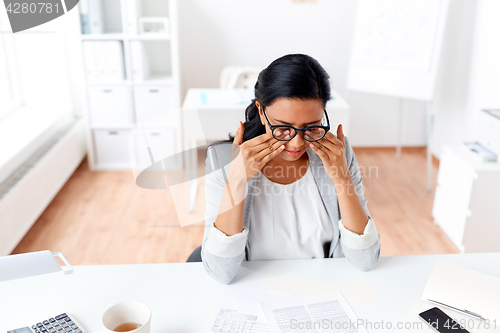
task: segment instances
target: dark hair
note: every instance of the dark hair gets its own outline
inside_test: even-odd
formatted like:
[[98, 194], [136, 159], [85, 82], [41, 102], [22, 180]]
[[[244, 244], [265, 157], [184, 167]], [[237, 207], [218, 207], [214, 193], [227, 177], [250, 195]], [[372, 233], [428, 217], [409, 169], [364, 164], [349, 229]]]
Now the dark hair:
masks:
[[[329, 75], [316, 59], [304, 54], [289, 54], [275, 60], [266, 68], [260, 72], [254, 88], [255, 93], [255, 97], [250, 105], [246, 108], [245, 115], [243, 142], [266, 133], [265, 126], [260, 122], [259, 111], [254, 102], [258, 100], [263, 108], [272, 104], [277, 98], [319, 99], [323, 101], [323, 107], [325, 107], [327, 102], [331, 99], [331, 91], [329, 79]], [[233, 141], [235, 136], [229, 135], [229, 141]]]

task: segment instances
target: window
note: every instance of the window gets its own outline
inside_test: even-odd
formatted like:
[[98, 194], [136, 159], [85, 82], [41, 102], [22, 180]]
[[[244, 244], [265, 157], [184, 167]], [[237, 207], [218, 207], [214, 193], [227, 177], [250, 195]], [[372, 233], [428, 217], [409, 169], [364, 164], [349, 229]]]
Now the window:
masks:
[[20, 90], [16, 62], [15, 63], [14, 53], [13, 34], [9, 33], [10, 29], [6, 12], [0, 9], [0, 31], [3, 31], [0, 34], [0, 121], [8, 116], [8, 115], [21, 106]]

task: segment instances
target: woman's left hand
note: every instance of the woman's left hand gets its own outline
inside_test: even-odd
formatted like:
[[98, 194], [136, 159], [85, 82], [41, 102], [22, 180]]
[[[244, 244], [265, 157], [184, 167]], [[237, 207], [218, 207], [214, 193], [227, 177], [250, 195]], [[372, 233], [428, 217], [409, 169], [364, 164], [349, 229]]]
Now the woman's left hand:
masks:
[[325, 170], [330, 179], [334, 182], [334, 184], [343, 183], [351, 177], [347, 166], [346, 153], [345, 138], [342, 129], [342, 125], [340, 124], [337, 129], [337, 137], [329, 131], [326, 133], [325, 137], [318, 141], [310, 142], [310, 146], [318, 155], [322, 160]]

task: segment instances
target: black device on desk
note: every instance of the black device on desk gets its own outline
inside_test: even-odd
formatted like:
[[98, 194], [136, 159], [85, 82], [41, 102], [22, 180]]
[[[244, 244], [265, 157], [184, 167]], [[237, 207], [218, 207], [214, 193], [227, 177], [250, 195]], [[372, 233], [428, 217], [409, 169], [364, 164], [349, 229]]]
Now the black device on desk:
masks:
[[429, 324], [436, 332], [443, 333], [469, 333], [468, 331], [461, 327], [459, 323], [458, 323], [437, 307], [435, 307], [430, 309], [419, 314], [419, 317]]
[[11, 330], [6, 333], [86, 333], [80, 324], [71, 316], [65, 313], [61, 314], [35, 324], [30, 327], [25, 327]]

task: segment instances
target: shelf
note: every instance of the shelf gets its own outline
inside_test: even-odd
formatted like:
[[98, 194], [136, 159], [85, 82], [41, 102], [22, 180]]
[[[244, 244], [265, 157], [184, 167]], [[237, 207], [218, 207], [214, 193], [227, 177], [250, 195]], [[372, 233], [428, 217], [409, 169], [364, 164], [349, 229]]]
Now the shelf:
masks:
[[92, 82], [86, 81], [87, 86], [129, 86], [133, 83], [129, 80], [124, 80], [126, 81], [100, 82]]
[[144, 34], [134, 35], [129, 37], [130, 40], [139, 40], [143, 41], [154, 40], [171, 40], [171, 36], [166, 34], [156, 34], [150, 33], [152, 34]]
[[[134, 125], [133, 129], [140, 131], [148, 130], [153, 129], [169, 129], [176, 128], [177, 123], [169, 119], [168, 121], [162, 122], [149, 123], [139, 124]], [[177, 120], [179, 119], [174, 119]]]
[[133, 81], [133, 85], [137, 85], [166, 84], [174, 84], [174, 80], [173, 80], [172, 76], [167, 75], [163, 74], [152, 74], [148, 79], [139, 81]]
[[[178, 40], [177, 29], [171, 25], [177, 23], [177, 0], [96, 0], [91, 4], [96, 5], [102, 4], [101, 11], [91, 7], [86, 11], [90, 34], [80, 34], [80, 42], [84, 56], [85, 81], [83, 82], [86, 92], [85, 97], [87, 101], [86, 114], [86, 128], [89, 138], [88, 153], [90, 170], [130, 170], [133, 166], [130, 159], [130, 138], [149, 133], [148, 140], [157, 142], [156, 147], [160, 147], [160, 152], [153, 150], [154, 155], [162, 154], [163, 148], [173, 151], [181, 151], [182, 143], [179, 85]], [[155, 33], [139, 33], [139, 20], [143, 17], [168, 17], [168, 27], [163, 31]], [[120, 44], [123, 67], [123, 77], [117, 71], [116, 44]], [[175, 165], [168, 167], [169, 171], [183, 166], [180, 158]], [[145, 162], [150, 161], [147, 153]]]
[[106, 33], [102, 34], [83, 34], [79, 36], [81, 36], [81, 40], [122, 40], [126, 39], [126, 36], [122, 34], [115, 34], [111, 33], [107, 34]]
[[87, 86], [104, 86], [102, 87], [109, 86], [129, 86], [136, 85], [134, 86], [157, 85], [171, 85], [175, 83], [172, 77], [167, 75], [152, 75], [149, 79], [140, 81], [131, 81], [129, 80], [125, 81], [103, 82], [90, 82], [86, 81]]

